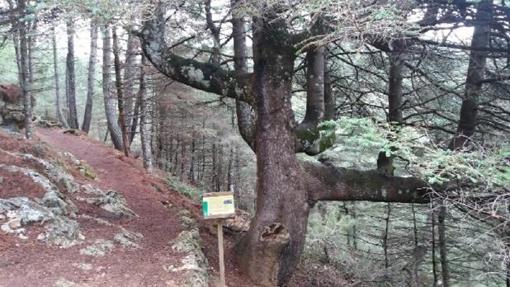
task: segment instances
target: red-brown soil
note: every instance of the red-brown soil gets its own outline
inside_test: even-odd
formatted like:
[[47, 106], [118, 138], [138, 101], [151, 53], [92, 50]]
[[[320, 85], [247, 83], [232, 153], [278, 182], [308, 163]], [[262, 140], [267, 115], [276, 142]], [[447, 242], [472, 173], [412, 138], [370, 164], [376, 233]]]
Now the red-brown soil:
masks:
[[[80, 184], [91, 184], [105, 190], [112, 189], [120, 193], [127, 199], [128, 206], [139, 216], [131, 219], [114, 218], [102, 209], [76, 201], [80, 213], [103, 219], [144, 235], [138, 250], [115, 247], [109, 255], [102, 257], [92, 257], [80, 254], [79, 250], [88, 245], [82, 244], [65, 249], [50, 246], [35, 239], [36, 235], [43, 229], [39, 226], [31, 226], [27, 233], [29, 239], [25, 240], [0, 232], [0, 287], [23, 286], [55, 286], [55, 282], [60, 279], [66, 279], [82, 286], [173, 286], [171, 282], [179, 281], [180, 274], [165, 271], [163, 266], [178, 265], [182, 255], [175, 253], [171, 248], [169, 242], [176, 238], [181, 230], [177, 215], [180, 210], [186, 208], [198, 219], [203, 246], [203, 250], [209, 261], [210, 269], [210, 285], [215, 287], [218, 275], [218, 256], [216, 235], [211, 233], [211, 223], [200, 219], [200, 206], [166, 186], [164, 172], [157, 170], [151, 175], [147, 174], [143, 168], [140, 160], [126, 157], [121, 153], [108, 146], [85, 135], [75, 135], [65, 134], [59, 129], [38, 129], [33, 140], [27, 141], [21, 138], [15, 138], [0, 132], [0, 163], [20, 165], [20, 159], [9, 155], [3, 151], [43, 154], [45, 158], [58, 159], [57, 151], [68, 152], [90, 165], [98, 177], [94, 180], [84, 177], [75, 169], [68, 170]], [[4, 180], [0, 186], [0, 199], [14, 196], [41, 197], [45, 192], [22, 174], [2, 172], [0, 168], [0, 176]], [[343, 286], [344, 281], [325, 270], [303, 270], [301, 267], [289, 286]], [[227, 277], [227, 285], [231, 287], [243, 287], [256, 286], [246, 277], [241, 274], [234, 259], [234, 246], [235, 238], [226, 232], [225, 250]], [[93, 220], [81, 217], [77, 219], [88, 244], [99, 238], [110, 240], [119, 229], [100, 224]], [[77, 264], [90, 264], [92, 270], [82, 270]], [[169, 208], [163, 202], [170, 202], [173, 206]], [[30, 163], [24, 162], [23, 166], [32, 167]]]
[[[93, 181], [82, 176], [77, 172], [72, 172], [78, 182], [85, 184], [92, 184], [104, 190], [112, 189], [120, 193], [127, 199], [128, 206], [139, 216], [131, 219], [121, 219], [111, 218], [103, 210], [75, 202], [80, 209], [80, 213], [105, 219], [128, 230], [141, 233], [145, 236], [140, 243], [140, 248], [135, 250], [115, 247], [109, 255], [102, 257], [92, 257], [80, 254], [79, 250], [86, 246], [82, 244], [65, 249], [49, 246], [34, 239], [38, 226], [30, 227], [28, 240], [23, 240], [11, 235], [0, 233], [0, 286], [54, 286], [56, 281], [63, 278], [83, 286], [168, 286], [168, 282], [179, 281], [179, 273], [165, 271], [163, 266], [178, 265], [182, 256], [172, 251], [169, 243], [182, 231], [176, 216], [180, 209], [187, 208], [197, 217], [200, 209], [188, 199], [166, 187], [162, 171], [156, 171], [154, 176], [145, 172], [139, 160], [128, 158], [102, 143], [83, 136], [68, 135], [57, 129], [37, 129], [36, 138], [30, 142], [20, 139], [16, 139], [0, 133], [0, 148], [12, 152], [33, 152], [33, 146], [41, 144], [37, 138], [50, 145], [50, 149], [44, 151], [47, 157], [56, 157], [54, 150], [71, 152], [76, 158], [84, 161], [94, 169], [97, 178]], [[0, 186], [0, 197], [5, 198], [16, 196], [41, 197], [44, 192], [27, 178], [20, 174], [2, 173], [3, 182]], [[117, 230], [85, 218], [78, 218], [82, 232], [85, 236], [88, 243], [100, 238], [111, 239]], [[217, 256], [215, 237], [207, 232], [205, 228], [201, 228], [204, 241], [205, 251], [213, 268], [209, 273], [214, 282]], [[227, 265], [229, 286], [252, 286], [236, 272], [232, 262], [228, 261]], [[16, 159], [0, 152], [0, 162], [6, 164], [17, 164]], [[92, 264], [92, 270], [85, 270], [78, 268], [78, 264]], [[172, 208], [167, 208], [162, 202], [172, 202]]]

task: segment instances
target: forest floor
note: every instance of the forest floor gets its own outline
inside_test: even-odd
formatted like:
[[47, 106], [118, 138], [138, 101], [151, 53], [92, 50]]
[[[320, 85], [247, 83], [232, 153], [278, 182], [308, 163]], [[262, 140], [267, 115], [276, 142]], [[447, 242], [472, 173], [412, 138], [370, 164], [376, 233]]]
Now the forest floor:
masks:
[[[213, 287], [218, 285], [218, 263], [217, 238], [211, 222], [202, 220], [200, 204], [168, 187], [164, 172], [156, 169], [152, 175], [144, 170], [141, 160], [128, 157], [101, 142], [82, 134], [67, 134], [61, 129], [49, 129], [37, 128], [34, 139], [27, 141], [21, 136], [0, 131], [0, 230], [0, 287], [33, 286], [41, 287], [150, 286], [205, 286], [189, 282], [189, 271], [193, 280], [204, 275], [195, 273], [195, 266], [189, 266], [188, 255], [175, 250], [175, 241], [183, 237], [186, 227], [182, 219], [183, 212], [189, 214], [193, 220], [201, 241], [199, 253], [207, 258], [209, 268], [203, 272], [209, 277], [200, 281]], [[30, 199], [35, 205], [42, 204], [46, 192], [29, 174], [18, 171], [14, 172], [8, 167], [16, 166], [30, 169], [45, 175], [51, 174], [25, 154], [30, 154], [50, 162], [56, 162], [65, 167], [80, 188], [88, 186], [105, 191], [113, 190], [126, 200], [126, 206], [137, 215], [127, 217], [115, 215], [87, 202], [86, 191], [64, 192], [65, 200], [76, 206], [76, 213], [68, 219], [79, 223], [79, 232], [83, 235], [77, 244], [64, 248], [52, 245], [38, 237], [49, 229], [44, 220], [33, 224], [21, 224], [5, 213], [5, 200], [23, 196]], [[294, 287], [315, 286], [349, 286], [337, 271], [320, 264], [301, 264], [289, 285]], [[229, 228], [225, 231], [225, 250], [227, 287], [248, 287], [256, 285], [240, 272], [234, 259], [236, 236]], [[71, 163], [82, 163], [93, 171], [94, 177], [86, 176]], [[118, 231], [140, 235], [134, 239], [128, 235], [127, 245], [117, 238]], [[92, 247], [99, 254], [92, 255], [83, 251]], [[12, 222], [16, 232], [6, 232]], [[67, 189], [56, 183], [61, 189]]]
[[[180, 272], [169, 271], [167, 266], [178, 266], [183, 256], [172, 250], [170, 242], [178, 236], [182, 228], [178, 221], [178, 213], [186, 208], [198, 220], [204, 252], [210, 265], [209, 275], [211, 287], [217, 279], [217, 250], [216, 236], [210, 233], [207, 222], [200, 220], [200, 207], [185, 197], [169, 189], [165, 183], [164, 174], [157, 169], [153, 175], [146, 174], [139, 160], [125, 157], [121, 153], [102, 143], [86, 136], [65, 134], [59, 129], [38, 129], [35, 134], [35, 141], [39, 139], [56, 151], [68, 152], [89, 165], [97, 175], [95, 180], [86, 179], [78, 174], [73, 174], [80, 184], [91, 184], [104, 190], [113, 189], [124, 196], [128, 206], [139, 216], [132, 218], [115, 218], [98, 209], [90, 208], [84, 210], [77, 204], [81, 213], [87, 214], [89, 219], [80, 217], [77, 220], [88, 243], [103, 238], [111, 238], [114, 232], [110, 226], [98, 223], [89, 218], [100, 218], [126, 229], [143, 235], [138, 248], [114, 248], [107, 256], [95, 257], [81, 254], [82, 244], [66, 248], [53, 247], [32, 239], [29, 232], [28, 240], [0, 232], [0, 286], [180, 286]], [[226, 237], [227, 276], [230, 286], [253, 286], [247, 279], [240, 275], [231, 258], [233, 242]], [[0, 174], [4, 183], [0, 197], [13, 196], [13, 185], [23, 185], [19, 179], [8, 179], [5, 174]], [[4, 149], [19, 149], [21, 139], [12, 139], [0, 136], [0, 146]], [[11, 181], [10, 192], [6, 190]]]

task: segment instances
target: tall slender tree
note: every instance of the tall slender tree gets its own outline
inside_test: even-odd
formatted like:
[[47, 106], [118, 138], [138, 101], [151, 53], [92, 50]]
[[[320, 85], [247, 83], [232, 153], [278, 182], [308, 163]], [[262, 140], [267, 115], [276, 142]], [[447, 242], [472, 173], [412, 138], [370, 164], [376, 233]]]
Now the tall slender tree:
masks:
[[144, 167], [150, 174], [153, 168], [152, 147], [150, 142], [151, 140], [151, 127], [150, 129], [151, 121], [151, 100], [148, 95], [146, 85], [146, 58], [142, 55], [142, 61], [140, 66], [139, 83], [140, 87], [139, 88], [140, 108], [140, 134], [142, 149], [143, 161]]
[[66, 125], [61, 109], [60, 84], [59, 79], [58, 56], [57, 49], [58, 51], [56, 36], [55, 28], [53, 25], [51, 28], [52, 45], [53, 59], [54, 86], [55, 88], [55, 104], [56, 116], [58, 120], [61, 124]]
[[135, 136], [134, 132], [139, 118], [136, 115], [136, 108], [135, 106], [138, 102], [139, 97], [136, 96], [134, 89], [137, 78], [136, 74], [139, 69], [137, 61], [139, 51], [138, 38], [132, 33], [128, 32], [127, 49], [126, 47], [125, 58], [123, 88], [125, 118], [127, 129], [129, 133], [129, 142], [131, 143]]
[[19, 73], [20, 85], [22, 90], [24, 111], [24, 121], [25, 135], [27, 139], [33, 138], [32, 137], [32, 88], [30, 80], [29, 55], [28, 51], [29, 47], [28, 35], [29, 33], [30, 22], [27, 11], [27, 2], [24, 0], [18, 0], [17, 7], [20, 13], [19, 26], [18, 30], [19, 34], [19, 59], [20, 63], [19, 66], [20, 70]]
[[122, 139], [123, 145], [123, 149], [125, 156], [129, 156], [129, 139], [127, 131], [126, 118], [124, 108], [125, 108], [124, 103], [123, 91], [121, 74], [120, 53], [119, 41], [115, 25], [112, 29], [113, 45], [114, 62], [115, 78], [119, 115], [119, 122], [121, 130]]
[[111, 35], [109, 26], [105, 23], [101, 28], [103, 35], [103, 45], [102, 49], [103, 55], [102, 71], [103, 87], [103, 96], [105, 108], [105, 113], [107, 121], [108, 130], [115, 148], [119, 150], [123, 150], [123, 144], [121, 130], [118, 123], [117, 114], [116, 99], [114, 95], [114, 90], [112, 89], [111, 72], [112, 63], [111, 58], [112, 47], [111, 44]]
[[459, 149], [463, 147], [474, 134], [476, 129], [480, 95], [481, 95], [484, 76], [486, 70], [486, 66], [488, 51], [490, 40], [492, 12], [493, 0], [483, 0], [478, 2], [473, 35], [471, 41], [471, 49], [465, 85], [464, 96], [461, 107], [459, 120], [456, 135], [450, 143], [450, 149]]
[[76, 82], [74, 48], [74, 33], [75, 35], [73, 19], [69, 18], [66, 22], [67, 42], [66, 72], [66, 95], [69, 113], [68, 118], [68, 123], [70, 128], [75, 129], [79, 129], [79, 125], [78, 121], [76, 99]]
[[87, 133], [89, 132], [92, 118], [93, 100], [95, 93], [95, 80], [96, 68], [97, 48], [98, 24], [96, 19], [91, 19], [90, 28], [90, 40], [91, 38], [90, 47], [90, 51], [88, 67], [87, 86], [87, 94], [86, 105], [84, 113], [84, 119], [82, 125], [82, 130]]

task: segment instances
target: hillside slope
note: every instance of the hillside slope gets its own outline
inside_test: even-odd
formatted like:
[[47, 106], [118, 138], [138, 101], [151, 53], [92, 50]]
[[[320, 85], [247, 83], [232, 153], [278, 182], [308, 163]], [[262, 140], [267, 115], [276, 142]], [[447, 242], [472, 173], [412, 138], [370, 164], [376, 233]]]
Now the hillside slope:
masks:
[[68, 135], [57, 129], [38, 129], [34, 140], [27, 141], [16, 135], [0, 132], [0, 269], [0, 286], [207, 286], [208, 276], [207, 261], [198, 244], [200, 238], [195, 217], [197, 210], [190, 202], [176, 193], [168, 190], [163, 180], [146, 174], [138, 161], [124, 157], [116, 151], [85, 136]]

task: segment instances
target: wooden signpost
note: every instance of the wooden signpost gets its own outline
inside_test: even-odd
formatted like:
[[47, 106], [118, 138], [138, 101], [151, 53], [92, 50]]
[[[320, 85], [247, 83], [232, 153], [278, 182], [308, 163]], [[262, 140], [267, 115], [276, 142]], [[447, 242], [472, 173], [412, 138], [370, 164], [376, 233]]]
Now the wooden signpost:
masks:
[[210, 219], [217, 220], [218, 246], [219, 252], [220, 286], [225, 287], [226, 286], [225, 275], [224, 253], [223, 232], [223, 220], [227, 218], [231, 218], [235, 216], [234, 196], [233, 192], [215, 192], [213, 193], [207, 193], [203, 194], [202, 201], [202, 207], [203, 215], [204, 219]]

